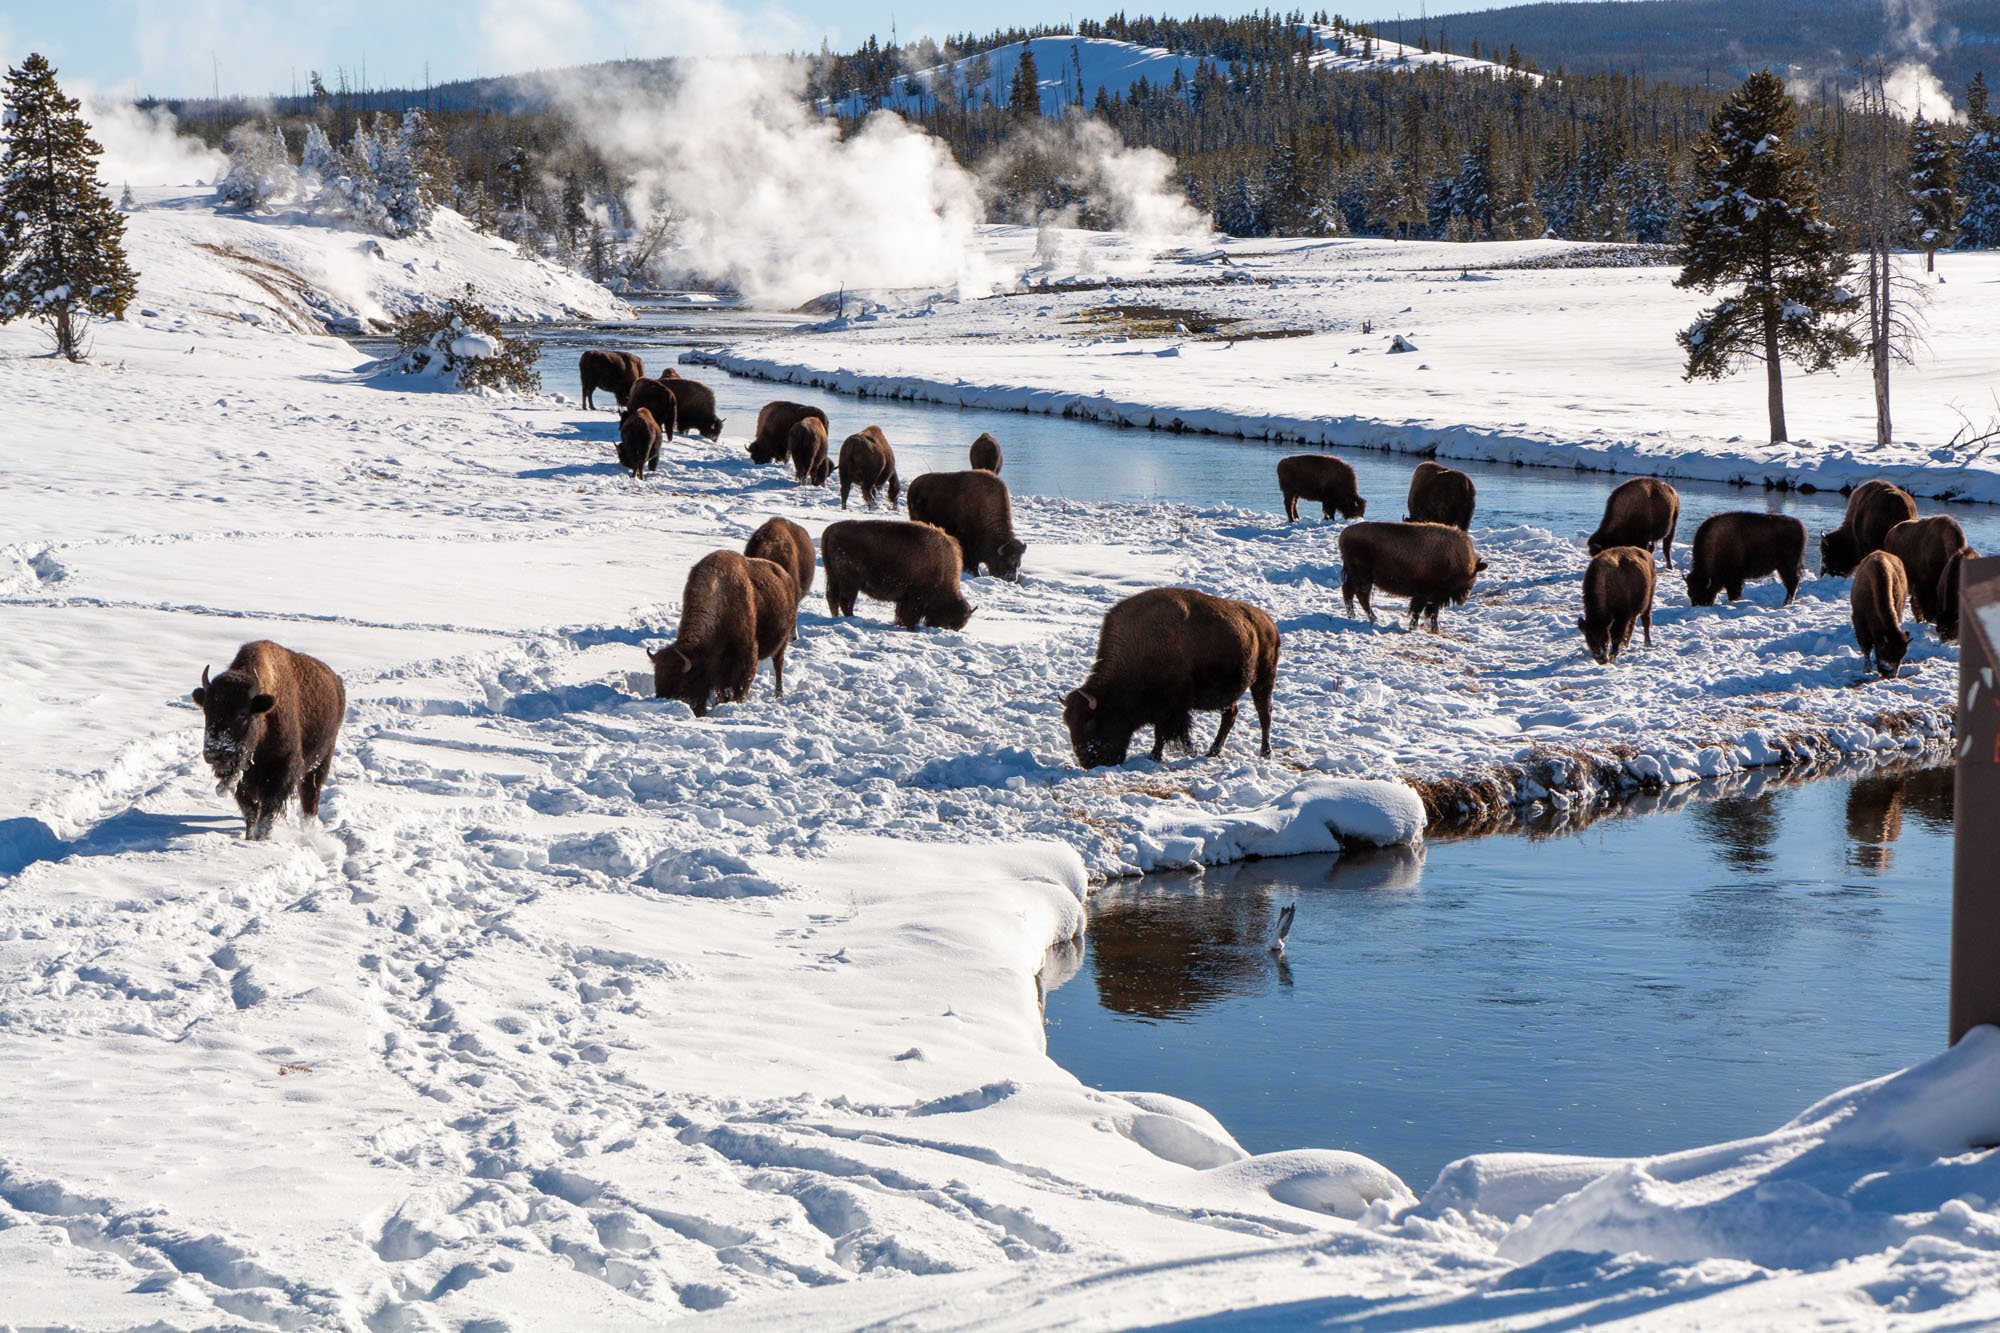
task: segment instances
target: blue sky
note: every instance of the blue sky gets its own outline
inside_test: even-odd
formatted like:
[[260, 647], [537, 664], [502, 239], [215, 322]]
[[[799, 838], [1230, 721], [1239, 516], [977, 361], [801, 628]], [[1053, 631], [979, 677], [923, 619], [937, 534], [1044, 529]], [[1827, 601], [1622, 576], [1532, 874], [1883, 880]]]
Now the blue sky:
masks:
[[[816, 49], [823, 34], [838, 49], [895, 27], [906, 40], [917, 33], [984, 32], [1005, 24], [1043, 22], [1061, 25], [1110, 12], [1186, 14], [1262, 10], [1265, 0], [1238, 3], [1112, 0], [1078, 7], [1074, 0], [915, 0], [857, 4], [820, 0], [468, 0], [455, 4], [417, 0], [9, 0], [0, 6], [0, 54], [10, 65], [32, 50], [48, 55], [66, 80], [162, 96], [206, 94], [216, 80], [225, 94], [287, 93], [315, 67], [327, 75], [344, 66], [355, 84], [364, 63], [371, 86], [422, 85], [427, 64], [433, 81], [631, 56], [734, 53], [749, 50]], [[1415, 19], [1424, 0], [1347, 0], [1322, 7], [1364, 20]], [[1428, 12], [1491, 7], [1476, 0], [1440, 0]]]

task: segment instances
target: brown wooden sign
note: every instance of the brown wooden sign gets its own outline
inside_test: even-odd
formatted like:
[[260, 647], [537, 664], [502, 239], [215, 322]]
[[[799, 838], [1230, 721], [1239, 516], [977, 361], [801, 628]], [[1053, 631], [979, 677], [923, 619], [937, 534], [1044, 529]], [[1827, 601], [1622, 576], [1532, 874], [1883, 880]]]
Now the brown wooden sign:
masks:
[[1961, 578], [1960, 658], [1954, 815], [1954, 884], [1950, 962], [1949, 1039], [1954, 1044], [1973, 1026], [2000, 1023], [2000, 556], [1964, 560]]

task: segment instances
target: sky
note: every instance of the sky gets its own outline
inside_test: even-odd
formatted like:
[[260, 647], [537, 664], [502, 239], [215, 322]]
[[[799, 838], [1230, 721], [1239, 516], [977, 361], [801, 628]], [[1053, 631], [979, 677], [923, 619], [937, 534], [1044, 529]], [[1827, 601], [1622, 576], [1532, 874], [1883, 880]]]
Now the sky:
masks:
[[[1171, 15], [1262, 10], [1266, 1], [1107, 0], [1081, 8], [1074, 0], [1046, 0], [1039, 5], [1013, 0], [671, 0], [464, 0], [455, 4], [374, 0], [8, 0], [0, 6], [0, 57], [12, 66], [32, 50], [48, 56], [63, 79], [136, 95], [201, 96], [218, 86], [225, 95], [289, 94], [316, 67], [331, 85], [337, 67], [358, 87], [363, 66], [372, 87], [417, 86], [432, 82], [621, 58], [817, 49], [823, 35], [836, 50], [894, 30], [905, 40], [1039, 22], [1059, 25], [1116, 11]], [[1367, 21], [1494, 7], [1479, 0], [1318, 0], [1309, 6]]]

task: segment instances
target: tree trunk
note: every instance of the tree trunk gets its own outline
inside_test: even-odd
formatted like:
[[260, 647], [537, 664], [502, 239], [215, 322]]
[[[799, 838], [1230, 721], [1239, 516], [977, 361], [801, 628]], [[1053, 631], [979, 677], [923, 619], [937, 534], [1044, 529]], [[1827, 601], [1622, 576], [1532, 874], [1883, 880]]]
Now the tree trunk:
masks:
[[1779, 346], [1779, 312], [1772, 308], [1763, 315], [1765, 355], [1767, 374], [1770, 439], [1772, 443], [1788, 442], [1783, 397], [1782, 376]]
[[1890, 371], [1891, 289], [1888, 247], [1885, 241], [1878, 237], [1870, 241], [1867, 279], [1869, 284], [1869, 350], [1876, 405], [1876, 432], [1878, 446], [1887, 447], [1891, 437], [1890, 398]]

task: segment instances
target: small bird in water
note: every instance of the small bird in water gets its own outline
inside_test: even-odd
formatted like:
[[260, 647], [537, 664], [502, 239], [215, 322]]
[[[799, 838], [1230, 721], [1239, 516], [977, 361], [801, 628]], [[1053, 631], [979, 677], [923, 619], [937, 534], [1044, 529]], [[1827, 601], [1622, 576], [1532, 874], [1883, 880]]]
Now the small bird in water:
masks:
[[1283, 955], [1286, 950], [1286, 942], [1296, 914], [1296, 902], [1285, 904], [1279, 911], [1274, 942], [1269, 946], [1271, 951]]

